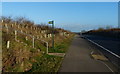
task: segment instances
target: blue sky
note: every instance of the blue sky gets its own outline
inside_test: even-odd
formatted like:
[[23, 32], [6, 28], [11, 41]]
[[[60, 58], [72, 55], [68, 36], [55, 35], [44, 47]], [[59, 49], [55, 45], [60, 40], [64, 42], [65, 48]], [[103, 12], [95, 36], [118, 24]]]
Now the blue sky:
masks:
[[3, 2], [118, 2], [120, 0], [0, 0]]
[[99, 27], [105, 27], [106, 25], [117, 26], [118, 24], [118, 3], [116, 2], [7, 2], [3, 2], [2, 5], [2, 15], [5, 16], [10, 16], [14, 17], [19, 16], [24, 16], [32, 20], [36, 23], [46, 23], [50, 20], [55, 20], [55, 26], [58, 27], [59, 27], [76, 32], [82, 30], [86, 30], [95, 29]]

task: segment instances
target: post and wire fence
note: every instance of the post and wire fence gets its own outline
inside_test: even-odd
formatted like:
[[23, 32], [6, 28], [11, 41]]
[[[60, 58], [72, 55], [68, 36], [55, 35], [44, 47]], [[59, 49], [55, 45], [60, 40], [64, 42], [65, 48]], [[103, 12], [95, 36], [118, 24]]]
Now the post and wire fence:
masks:
[[[38, 41], [39, 42], [43, 42], [43, 45], [45, 43], [46, 50], [46, 54], [48, 54], [48, 52], [49, 46], [47, 41], [41, 39], [36, 37], [37, 36], [33, 36], [22, 31], [23, 30], [18, 30], [14, 28], [11, 27], [13, 27], [13, 23], [12, 25], [5, 24], [2, 24], [2, 29], [5, 30], [5, 28], [8, 35], [10, 32], [14, 34], [14, 37], [15, 41], [20, 42], [25, 44], [23, 41], [19, 41], [22, 40], [24, 40], [19, 37], [22, 36], [26, 41], [31, 38], [32, 39], [28, 41], [30, 42], [31, 40], [32, 48], [36, 48], [35, 45], [36, 47], [35, 43]], [[10, 47], [11, 42], [8, 40], [6, 46], [7, 49], [11, 48]], [[18, 29], [20, 26], [17, 26]], [[3, 23], [3, 21], [1, 22]], [[38, 43], [37, 45], [39, 45]], [[35, 40], [36, 40], [36, 41], [35, 42]], [[26, 45], [27, 45], [28, 44], [26, 44]]]

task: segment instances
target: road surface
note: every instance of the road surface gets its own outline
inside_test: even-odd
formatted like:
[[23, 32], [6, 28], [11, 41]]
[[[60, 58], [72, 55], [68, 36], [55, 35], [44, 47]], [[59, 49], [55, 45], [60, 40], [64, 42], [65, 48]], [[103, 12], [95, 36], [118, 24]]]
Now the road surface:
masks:
[[100, 36], [92, 35], [84, 35], [84, 36], [93, 41], [97, 43], [111, 51], [116, 54], [120, 56], [120, 39], [118, 39], [107, 37]]
[[92, 49], [97, 49], [89, 44], [91, 43], [86, 40], [79, 37], [81, 36], [77, 35], [76, 35], [72, 42], [70, 47], [69, 48], [68, 52], [67, 52], [62, 64], [60, 68], [59, 72], [110, 72], [114, 71], [112, 69], [114, 68], [111, 68], [105, 64], [97, 60], [92, 59], [90, 56], [90, 53], [94, 50]]
[[[97, 43], [98, 46], [100, 45], [101, 46], [103, 47], [103, 49], [100, 49], [101, 52], [113, 63], [114, 63], [114, 65], [116, 65], [117, 67], [119, 67], [120, 70], [120, 39], [116, 39], [116, 38], [104, 37], [104, 36], [96, 36], [96, 35], [84, 35], [84, 37], [86, 37], [87, 39], [92, 40], [94, 42]], [[107, 49], [108, 51], [106, 51]], [[106, 48], [104, 49], [104, 48]]]

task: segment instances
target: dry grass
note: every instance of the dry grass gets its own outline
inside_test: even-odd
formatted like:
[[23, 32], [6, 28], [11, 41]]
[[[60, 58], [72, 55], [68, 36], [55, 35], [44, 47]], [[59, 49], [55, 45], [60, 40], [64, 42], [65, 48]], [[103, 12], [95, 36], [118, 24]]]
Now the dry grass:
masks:
[[[18, 18], [15, 26], [15, 19], [7, 18], [5, 17], [3, 18], [4, 22], [2, 24], [3, 27], [5, 27], [5, 24], [7, 24], [9, 28], [8, 31], [9, 32], [7, 35], [7, 31], [6, 28], [4, 28], [2, 30], [2, 46], [3, 54], [2, 53], [3, 58], [2, 60], [3, 65], [3, 69], [2, 67], [3, 72], [17, 72], [34, 71], [53, 71], [53, 72], [58, 70], [60, 63], [62, 60], [62, 58], [60, 57], [50, 56], [45, 54], [46, 49], [46, 45], [42, 42], [36, 39], [35, 39], [35, 48], [32, 48], [32, 38], [28, 36], [27, 35], [28, 40], [25, 40], [26, 35], [22, 34], [22, 33], [18, 33], [17, 35], [17, 39], [20, 41], [18, 42], [15, 41], [14, 30], [20, 31], [22, 30], [24, 34], [25, 33], [29, 35], [34, 36], [36, 38], [39, 36], [39, 39], [45, 40], [45, 41], [49, 42], [49, 48], [51, 48], [52, 44], [52, 38], [43, 38], [45, 37], [40, 38], [41, 36], [45, 36], [43, 35], [46, 34], [46, 35], [51, 33], [51, 27], [48, 26], [43, 24], [34, 24], [34, 22], [32, 22], [26, 19], [22, 18]], [[55, 28], [55, 47], [56, 47], [60, 49], [59, 45], [63, 47], [62, 50], [63, 51], [64, 49], [64, 53], [66, 49], [67, 48], [62, 45], [64, 41], [68, 39], [68, 40], [71, 39], [74, 34], [70, 32], [63, 29], [57, 28]], [[10, 47], [8, 50], [6, 47], [6, 43], [9, 39], [10, 43]], [[61, 32], [67, 32], [65, 33], [70, 35], [60, 35]], [[42, 65], [37, 67], [36, 64], [36, 63], [40, 64], [43, 63]], [[40, 32], [44, 30], [47, 32], [43, 33]], [[24, 22], [20, 22], [20, 20], [24, 20]], [[53, 67], [52, 67], [50, 63], [52, 63]], [[34, 29], [33, 28], [37, 28], [36, 30]], [[42, 59], [41, 62], [39, 59]], [[46, 63], [48, 63], [47, 66], [46, 65]], [[46, 67], [48, 66], [50, 66], [51, 67]], [[19, 29], [18, 27], [19, 24]], [[27, 29], [26, 27], [27, 25]], [[67, 43], [66, 41], [65, 43]], [[39, 58], [38, 60], [38, 56]], [[32, 27], [32, 30], [31, 28]], [[45, 57], [42, 57], [43, 56]], [[53, 60], [54, 59], [56, 60]], [[45, 69], [42, 69], [43, 68]]]

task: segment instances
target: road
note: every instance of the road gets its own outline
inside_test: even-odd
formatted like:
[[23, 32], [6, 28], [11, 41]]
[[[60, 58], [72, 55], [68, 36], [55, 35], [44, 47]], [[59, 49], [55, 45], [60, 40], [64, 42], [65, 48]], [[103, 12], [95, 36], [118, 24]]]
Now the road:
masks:
[[[96, 36], [96, 35], [84, 35], [84, 37], [86, 37], [87, 39], [92, 40], [94, 42], [103, 47], [103, 49], [100, 49], [100, 50], [113, 64], [120, 68], [120, 39], [116, 39], [117, 38], [103, 37], [103, 36]], [[107, 49], [108, 51], [106, 51]], [[106, 48], [104, 49], [104, 48]]]
[[97, 49], [96, 47], [92, 46], [91, 46], [90, 42], [84, 39], [80, 38], [80, 36], [78, 35], [76, 35], [73, 40], [70, 47], [69, 46], [68, 52], [67, 52], [62, 64], [60, 68], [59, 72], [112, 72], [113, 70], [112, 71], [110, 70], [114, 68], [111, 67], [111, 68], [108, 66], [107, 66], [101, 62], [97, 60], [92, 59], [90, 56], [90, 53], [94, 50], [92, 49]]
[[84, 35], [84, 36], [93, 41], [106, 48], [116, 54], [120, 56], [120, 39], [118, 39], [107, 37], [100, 36], [90, 35]]

